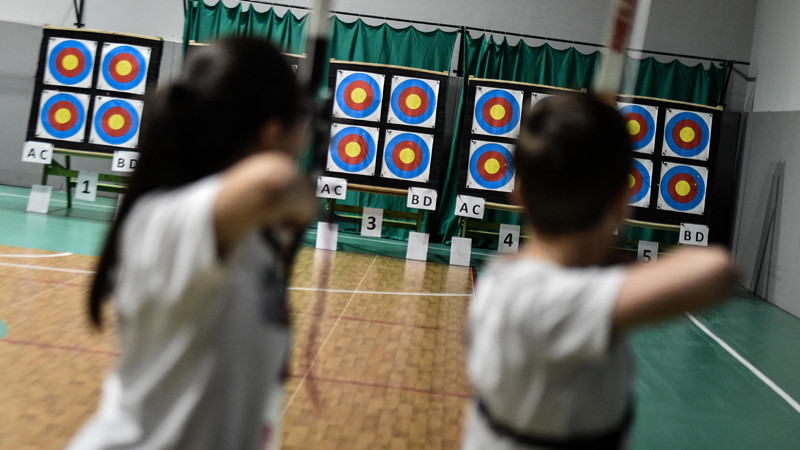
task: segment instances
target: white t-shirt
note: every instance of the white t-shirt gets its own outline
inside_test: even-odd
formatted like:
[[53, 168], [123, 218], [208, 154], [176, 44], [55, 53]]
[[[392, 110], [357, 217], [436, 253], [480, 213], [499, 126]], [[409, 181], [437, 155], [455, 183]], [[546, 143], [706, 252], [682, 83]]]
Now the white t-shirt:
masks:
[[[634, 372], [632, 356], [625, 340], [611, 338], [611, 315], [624, 275], [622, 268], [566, 268], [538, 259], [517, 257], [495, 260], [480, 278], [469, 314], [471, 336], [468, 353], [468, 371], [475, 393], [480, 396], [496, 421], [519, 433], [552, 439], [558, 439], [604, 432], [616, 426], [622, 419], [629, 401]], [[465, 449], [507, 449], [520, 448], [510, 439], [496, 435], [472, 403], [466, 424], [463, 445]]]
[[212, 214], [212, 205], [221, 187], [220, 178], [210, 177], [172, 191], [150, 194], [139, 200], [128, 216], [121, 231], [114, 297], [118, 320], [118, 331], [122, 353], [115, 369], [105, 380], [99, 410], [68, 446], [72, 449], [257, 449], [269, 438], [269, 447], [277, 447], [283, 387], [282, 375], [288, 355], [291, 334], [286, 325], [265, 319], [266, 304], [285, 295], [284, 287], [276, 283], [277, 255], [257, 233], [250, 235], [222, 261], [218, 258]]

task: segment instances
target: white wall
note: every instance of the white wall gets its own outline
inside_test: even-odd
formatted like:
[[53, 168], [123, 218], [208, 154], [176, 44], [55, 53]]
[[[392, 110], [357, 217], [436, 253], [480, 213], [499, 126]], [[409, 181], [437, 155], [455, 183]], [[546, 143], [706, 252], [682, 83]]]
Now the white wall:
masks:
[[754, 111], [800, 111], [800, 90], [797, 82], [800, 71], [800, 2], [793, 0], [759, 0], [756, 18], [756, 30], [754, 36], [752, 51], [752, 60], [750, 75], [759, 79], [756, 85]]

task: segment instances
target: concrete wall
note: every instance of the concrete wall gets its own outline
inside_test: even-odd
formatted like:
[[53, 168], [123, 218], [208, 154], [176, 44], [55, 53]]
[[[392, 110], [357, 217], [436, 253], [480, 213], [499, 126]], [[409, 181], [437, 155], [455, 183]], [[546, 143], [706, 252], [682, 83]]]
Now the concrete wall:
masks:
[[[759, 0], [756, 16], [750, 75], [757, 79], [749, 86], [753, 113], [748, 115], [739, 188], [739, 197], [734, 244], [735, 258], [744, 271], [744, 282], [770, 301], [795, 315], [800, 317], [800, 242], [797, 225], [800, 221], [800, 147], [800, 85], [797, 81], [800, 70], [800, 3], [792, 0]], [[773, 199], [777, 205], [774, 228], [768, 227], [765, 215], [771, 202], [770, 187], [781, 166], [783, 173]], [[761, 280], [756, 287], [754, 275], [760, 268]]]

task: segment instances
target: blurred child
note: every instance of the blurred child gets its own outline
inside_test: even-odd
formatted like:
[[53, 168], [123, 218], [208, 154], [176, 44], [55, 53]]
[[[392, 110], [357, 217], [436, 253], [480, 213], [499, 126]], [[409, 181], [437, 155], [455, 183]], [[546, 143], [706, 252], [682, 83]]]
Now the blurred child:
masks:
[[273, 46], [261, 40], [239, 38], [192, 50], [181, 76], [147, 103], [140, 147], [140, 160], [104, 248], [90, 294], [90, 318], [100, 327], [102, 302], [110, 297], [114, 301], [121, 354], [116, 367], [105, 379], [99, 410], [71, 442], [69, 449], [127, 448], [248, 449], [277, 446], [283, 385], [290, 342], [286, 304], [286, 283], [291, 255], [274, 230], [301, 231], [314, 216], [316, 205], [313, 190], [295, 167], [304, 132], [302, 101], [292, 70]]
[[469, 315], [471, 332], [467, 368], [476, 395], [467, 418], [464, 449], [608, 449], [625, 448], [632, 418], [633, 359], [625, 338], [629, 329], [711, 305], [726, 296], [738, 277], [727, 252], [720, 248], [681, 248], [653, 263], [608, 267], [614, 230], [622, 225], [628, 209], [627, 177], [631, 159], [631, 147], [623, 119], [612, 107], [585, 93], [552, 97], [538, 104], [524, 123], [515, 155], [517, 185], [512, 199], [525, 208], [531, 227], [530, 238], [518, 255], [495, 260], [480, 278]]

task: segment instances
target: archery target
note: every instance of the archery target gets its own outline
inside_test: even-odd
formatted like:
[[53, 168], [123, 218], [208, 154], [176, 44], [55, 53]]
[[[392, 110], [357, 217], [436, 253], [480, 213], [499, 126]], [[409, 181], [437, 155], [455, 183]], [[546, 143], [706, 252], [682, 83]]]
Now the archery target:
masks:
[[391, 92], [389, 113], [387, 122], [431, 128], [435, 126], [437, 99], [439, 88], [439, 81], [397, 76], [393, 76]]
[[335, 123], [332, 127], [332, 138], [328, 153], [327, 166], [328, 171], [371, 176], [375, 174], [378, 134], [379, 130], [376, 128], [346, 125]]
[[476, 98], [473, 119], [472, 133], [479, 134], [516, 138], [519, 133], [521, 110], [523, 95], [522, 91], [491, 88], [479, 86], [476, 89]]
[[662, 167], [662, 172], [660, 184], [658, 205], [659, 209], [694, 214], [702, 215], [704, 211], [708, 173], [707, 168], [663, 162]]
[[92, 72], [94, 64], [97, 42], [84, 40], [51, 37], [48, 42], [48, 47], [43, 82], [49, 85], [58, 85], [82, 88], [90, 88], [92, 84]]
[[472, 140], [470, 146], [469, 164], [467, 171], [467, 188], [506, 192], [513, 192], [515, 169], [510, 145]]
[[333, 117], [375, 121], [379, 121], [381, 112], [382, 91], [384, 83], [384, 75], [360, 72], [338, 70], [337, 74]]
[[90, 99], [89, 95], [46, 90], [42, 90], [38, 116], [35, 137], [80, 142], [84, 140], [87, 112]]
[[151, 51], [151, 48], [147, 47], [109, 43], [104, 43], [102, 51], [100, 69], [100, 76], [98, 82], [98, 89], [105, 90], [126, 92], [140, 95], [144, 93], [146, 86], [146, 78]]
[[678, 110], [666, 109], [663, 154], [667, 156], [673, 156], [706, 161], [709, 156], [709, 148], [712, 119], [712, 114]]
[[641, 159], [633, 159], [632, 164], [629, 170], [628, 180], [629, 198], [629, 205], [647, 208], [650, 204], [650, 196], [652, 180], [653, 162], [649, 160]]
[[425, 183], [429, 181], [433, 140], [433, 136], [392, 130], [386, 130], [384, 153], [381, 176], [385, 178], [399, 179], [407, 181], [421, 182]]
[[632, 149], [637, 152], [650, 154], [654, 153], [655, 143], [656, 126], [658, 114], [658, 108], [651, 106], [622, 103], [618, 103], [617, 106], [620, 113], [625, 120], [627, 129], [631, 139]]
[[97, 96], [95, 100], [94, 111], [90, 136], [90, 143], [117, 147], [134, 148], [138, 146], [138, 139], [143, 105], [143, 101]]

